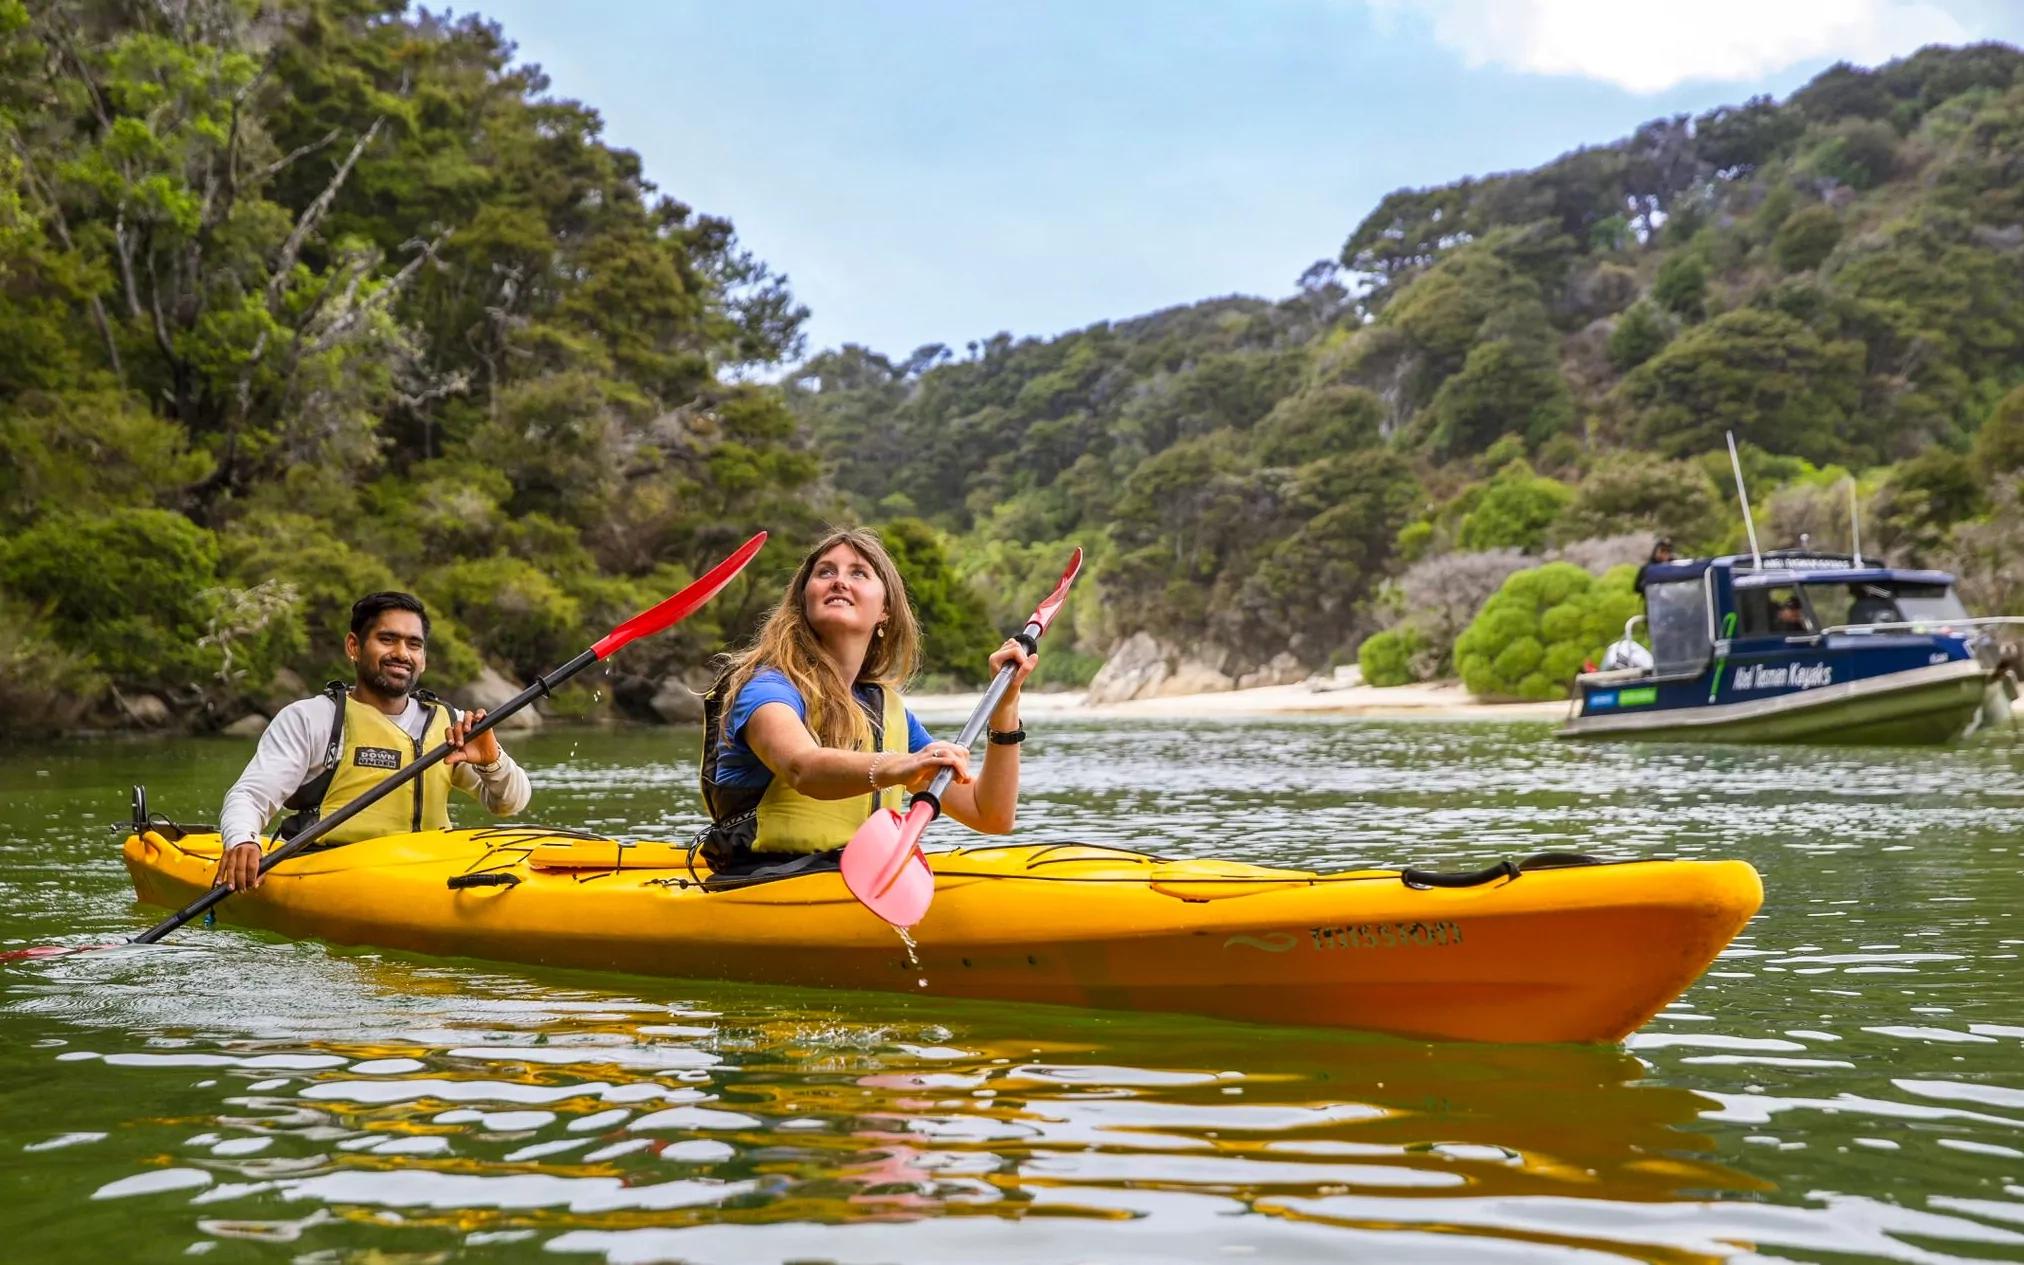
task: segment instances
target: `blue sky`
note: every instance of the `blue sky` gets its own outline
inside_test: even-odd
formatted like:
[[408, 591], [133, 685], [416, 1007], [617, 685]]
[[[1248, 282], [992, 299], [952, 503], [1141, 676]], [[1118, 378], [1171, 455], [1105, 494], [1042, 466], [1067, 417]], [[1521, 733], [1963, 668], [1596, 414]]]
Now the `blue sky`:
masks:
[[1873, 65], [1931, 42], [2024, 41], [2024, 0], [1696, 0], [1647, 6], [1612, 0], [1101, 0], [993, 3], [627, 0], [486, 0], [477, 6], [552, 77], [552, 92], [598, 109], [610, 143], [640, 152], [651, 180], [688, 205], [733, 219], [745, 244], [783, 273], [811, 312], [810, 351], [854, 341], [898, 357], [927, 342], [963, 345], [999, 331], [1042, 336], [1226, 293], [1284, 296], [1309, 263], [1333, 255], [1385, 192], [1538, 164], [1575, 147], [1621, 138], [1646, 119], [1791, 91], [1836, 59]]

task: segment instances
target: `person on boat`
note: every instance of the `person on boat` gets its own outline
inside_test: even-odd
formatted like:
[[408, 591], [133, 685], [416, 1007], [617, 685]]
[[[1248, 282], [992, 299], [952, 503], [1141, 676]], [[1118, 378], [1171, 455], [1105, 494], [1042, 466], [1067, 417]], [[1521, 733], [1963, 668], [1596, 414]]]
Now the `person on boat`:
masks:
[[1645, 564], [1641, 566], [1634, 580], [1634, 591], [1642, 593], [1646, 583], [1647, 572], [1653, 567], [1671, 563], [1674, 559], [1673, 544], [1669, 536], [1660, 536], [1656, 540]]
[[459, 713], [416, 685], [425, 669], [430, 621], [421, 601], [404, 592], [379, 592], [361, 598], [353, 605], [345, 649], [356, 670], [354, 683], [332, 682], [322, 694], [284, 706], [264, 731], [252, 759], [225, 797], [219, 823], [223, 849], [216, 880], [235, 891], [260, 885], [260, 833], [274, 813], [284, 807], [295, 810], [276, 833], [289, 838], [352, 801], [442, 741], [457, 748], [412, 783], [412, 793], [395, 792], [329, 832], [320, 842], [335, 845], [396, 833], [449, 827], [448, 792], [453, 787], [475, 796], [495, 816], [522, 811], [532, 796], [527, 776], [488, 730], [463, 747], [465, 734], [486, 715], [482, 708]]
[[1796, 594], [1785, 599], [1776, 609], [1774, 617], [1774, 631], [1784, 635], [1804, 634], [1810, 631], [1806, 615], [1800, 598]]
[[1008, 834], [1014, 826], [1019, 780], [1020, 690], [1038, 659], [1010, 638], [988, 657], [993, 674], [1008, 663], [1017, 665], [1009, 688], [988, 721], [990, 754], [974, 777], [967, 747], [934, 739], [906, 707], [900, 689], [920, 666], [920, 634], [901, 576], [875, 534], [860, 529], [829, 534], [804, 558], [782, 597], [748, 647], [729, 656], [724, 672], [705, 699], [705, 730], [700, 772], [703, 796], [712, 818], [701, 849], [717, 873], [765, 878], [834, 867], [840, 849], [876, 809], [904, 807], [905, 793], [925, 789], [944, 767], [955, 775], [940, 805], [954, 819], [984, 834]]

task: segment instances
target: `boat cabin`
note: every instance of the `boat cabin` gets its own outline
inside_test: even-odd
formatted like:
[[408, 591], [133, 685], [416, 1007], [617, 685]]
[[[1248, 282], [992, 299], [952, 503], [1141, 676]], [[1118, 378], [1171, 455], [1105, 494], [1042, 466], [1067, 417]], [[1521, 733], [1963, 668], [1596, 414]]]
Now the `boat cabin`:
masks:
[[1573, 711], [1561, 736], [1638, 736], [1678, 738], [1928, 741], [1951, 736], [1973, 723], [1993, 666], [1980, 626], [2011, 621], [1972, 619], [1954, 591], [1953, 577], [1944, 572], [1890, 567], [1844, 555], [1790, 550], [1650, 564], [1639, 572], [1652, 665], [1583, 675], [1577, 678]]

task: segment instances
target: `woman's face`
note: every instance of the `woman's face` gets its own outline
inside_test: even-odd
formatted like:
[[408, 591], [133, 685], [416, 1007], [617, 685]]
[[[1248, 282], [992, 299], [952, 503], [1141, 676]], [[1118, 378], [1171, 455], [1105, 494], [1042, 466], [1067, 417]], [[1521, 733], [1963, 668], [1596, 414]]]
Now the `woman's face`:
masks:
[[886, 615], [886, 589], [872, 565], [847, 544], [839, 543], [822, 554], [817, 560], [803, 592], [804, 610], [809, 624], [824, 641], [836, 635], [859, 634], [869, 636]]

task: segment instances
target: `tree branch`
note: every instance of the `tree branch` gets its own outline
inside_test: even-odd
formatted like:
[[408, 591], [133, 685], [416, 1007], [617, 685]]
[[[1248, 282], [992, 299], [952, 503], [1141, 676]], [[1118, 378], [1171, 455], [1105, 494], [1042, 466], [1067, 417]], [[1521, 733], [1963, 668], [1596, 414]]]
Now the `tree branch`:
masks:
[[335, 142], [340, 134], [340, 129], [333, 129], [320, 139], [303, 145], [264, 167], [256, 175], [256, 181], [263, 183], [278, 174], [295, 161]]
[[[31, 155], [16, 133], [9, 129], [9, 142], [18, 158], [30, 190], [46, 208], [58, 240], [67, 252], [75, 253], [76, 249], [60, 204], [54, 196], [54, 191], [41, 182], [34, 166]], [[91, 315], [105, 345], [109, 361], [117, 380], [125, 387], [126, 379], [118, 347], [101, 296], [93, 292], [87, 301]]]
[[276, 303], [306, 239], [328, 209], [356, 163], [386, 120], [382, 114], [358, 140], [324, 189], [303, 213], [294, 229], [283, 245], [269, 281], [268, 298], [271, 307]]

